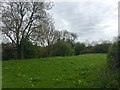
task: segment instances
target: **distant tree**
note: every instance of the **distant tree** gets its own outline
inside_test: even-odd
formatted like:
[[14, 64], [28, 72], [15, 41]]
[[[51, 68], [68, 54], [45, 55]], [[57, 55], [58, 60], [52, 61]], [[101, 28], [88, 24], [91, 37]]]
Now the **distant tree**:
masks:
[[79, 43], [79, 42], [75, 44], [75, 55], [79, 55], [83, 53], [85, 53], [85, 44], [83, 43]]
[[[47, 53], [46, 51], [47, 56], [49, 56], [50, 48], [50, 46], [57, 42], [59, 40], [60, 36], [60, 32], [56, 30], [55, 29], [54, 25], [46, 25], [42, 31], [39, 35], [39, 37], [35, 37], [37, 36], [35, 35], [36, 36], [32, 38], [38, 40], [34, 42], [37, 42], [37, 44], [42, 46], [43, 47], [47, 46], [46, 47]], [[39, 33], [35, 33], [37, 34]]]
[[104, 41], [99, 44], [97, 43], [93, 45], [88, 45], [86, 48], [86, 52], [89, 53], [107, 53], [110, 45], [111, 45], [111, 43], [106, 41]]
[[[6, 2], [2, 4], [2, 33], [4, 36], [9, 38], [9, 39], [16, 47], [17, 58], [20, 59], [22, 54], [21, 51], [22, 53], [22, 46], [23, 48], [22, 42], [23, 44], [24, 39], [28, 38], [30, 40], [34, 38], [31, 38], [35, 35], [39, 37], [39, 34], [41, 34], [41, 30], [44, 30], [40, 28], [42, 28], [42, 24], [46, 23], [50, 23], [48, 22], [50, 18], [48, 13], [45, 11], [50, 9], [52, 8], [52, 4], [48, 2], [47, 3], [45, 2], [37, 2], [31, 1], [33, 2]], [[37, 34], [34, 33], [38, 32], [37, 33]]]
[[75, 33], [67, 31], [68, 30], [65, 30], [61, 31], [61, 38], [59, 39], [66, 41], [70, 43], [74, 43], [77, 38], [77, 35]]
[[67, 56], [74, 55], [74, 50], [69, 43], [66, 42], [62, 40], [59, 41], [53, 45], [51, 49], [52, 51], [51, 50], [52, 56]]
[[36, 39], [34, 40], [37, 44], [38, 42], [38, 45], [44, 46], [48, 46], [52, 45], [57, 42], [57, 41], [60, 37], [60, 32], [56, 30], [54, 26], [54, 22], [52, 18], [51, 16], [47, 21], [47, 23], [43, 23], [42, 26], [40, 33], [38, 29], [34, 34], [33, 32], [34, 36], [33, 34], [33, 39]]
[[104, 42], [100, 44], [96, 44], [93, 48], [93, 52], [100, 53], [107, 53], [110, 45], [112, 44], [108, 43], [104, 43]]
[[87, 47], [86, 45], [85, 52], [88, 53], [93, 53], [93, 47], [90, 43]]

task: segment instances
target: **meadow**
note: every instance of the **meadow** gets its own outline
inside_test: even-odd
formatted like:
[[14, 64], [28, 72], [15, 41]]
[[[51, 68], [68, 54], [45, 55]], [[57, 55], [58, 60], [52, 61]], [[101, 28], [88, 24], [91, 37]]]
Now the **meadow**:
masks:
[[53, 57], [34, 59], [17, 60], [3, 61], [2, 64], [2, 73], [3, 75], [2, 80], [3, 88], [101, 88], [116, 87], [118, 86], [118, 82], [117, 77], [118, 76], [117, 71], [111, 71], [107, 69], [107, 63], [106, 54], [84, 54], [82, 55], [77, 56], [61, 57]]

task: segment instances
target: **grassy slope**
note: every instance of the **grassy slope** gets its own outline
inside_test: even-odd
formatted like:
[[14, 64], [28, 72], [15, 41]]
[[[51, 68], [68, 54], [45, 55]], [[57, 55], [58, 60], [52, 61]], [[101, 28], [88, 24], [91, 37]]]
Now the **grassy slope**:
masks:
[[3, 87], [14, 87], [25, 88], [38, 87], [45, 88], [43, 87], [58, 88], [72, 88], [77, 87], [81, 88], [86, 87], [107, 87], [114, 86], [114, 83], [116, 83], [116, 80], [113, 80], [110, 75], [105, 73], [106, 63], [106, 55], [104, 54], [87, 54], [85, 55], [76, 56], [64, 57], [44, 58], [40, 59], [36, 59], [16, 61], [4, 61], [3, 64]]

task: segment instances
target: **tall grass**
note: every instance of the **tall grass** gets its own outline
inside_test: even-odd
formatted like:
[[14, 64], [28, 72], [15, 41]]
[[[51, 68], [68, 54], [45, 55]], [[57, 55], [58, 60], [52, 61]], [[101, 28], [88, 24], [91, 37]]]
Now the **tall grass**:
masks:
[[24, 60], [18, 61], [14, 60], [10, 61], [3, 61], [3, 88], [89, 88], [93, 87], [97, 88], [118, 87], [118, 83], [117, 76], [118, 75], [116, 71], [110, 72], [112, 71], [108, 71], [106, 65], [107, 65], [106, 54], [84, 54], [79, 56], [61, 57], [55, 57], [36, 59]]

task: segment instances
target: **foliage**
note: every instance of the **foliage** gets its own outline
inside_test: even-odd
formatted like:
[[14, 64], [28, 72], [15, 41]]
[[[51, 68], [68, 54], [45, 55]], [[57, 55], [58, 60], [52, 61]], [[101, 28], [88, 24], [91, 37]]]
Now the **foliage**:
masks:
[[75, 55], [79, 55], [85, 53], [85, 49], [86, 47], [84, 43], [79, 43], [79, 42], [75, 44]]
[[74, 50], [69, 43], [68, 43], [65, 41], [61, 40], [59, 41], [52, 46], [52, 52], [51, 50], [52, 56], [69, 56], [74, 54]]
[[33, 43], [27, 40], [24, 40], [23, 48], [22, 52], [23, 50], [22, 55], [22, 57], [26, 59], [33, 58], [37, 58], [38, 56], [38, 48], [40, 48], [36, 45], [33, 45]]
[[[30, 58], [37, 58], [39, 54], [39, 48], [41, 48], [36, 45], [33, 45], [33, 43], [27, 40], [24, 40], [21, 54], [21, 58], [29, 59]], [[6, 60], [17, 59], [16, 50], [16, 48], [14, 44], [10, 43], [5, 43], [7, 44], [2, 44], [2, 60]]]
[[7, 44], [2, 44], [2, 59], [5, 60], [15, 59], [15, 50], [12, 44], [10, 43], [5, 43]]
[[101, 44], [90, 45], [86, 47], [86, 53], [107, 53], [108, 51], [108, 49], [111, 44], [111, 43], [106, 42], [102, 42]]
[[108, 61], [109, 67], [114, 68], [120, 68], [120, 58], [119, 60], [120, 56], [120, 49], [119, 51], [120, 45], [120, 39], [119, 39], [111, 45], [109, 49], [108, 55], [107, 58], [108, 56]]
[[47, 47], [40, 47], [39, 50], [38, 57], [41, 58], [48, 57], [48, 52]]
[[[100, 44], [95, 44], [94, 46], [92, 45], [86, 46], [85, 43], [76, 42], [78, 43], [68, 41], [68, 40], [66, 41], [62, 39], [61, 40], [57, 40], [55, 44], [55, 42], [52, 44], [44, 46], [39, 46], [28, 39], [23, 39], [22, 41], [22, 45], [21, 50], [22, 48], [21, 57], [24, 58], [40, 58], [44, 57], [57, 56], [63, 56], [78, 55], [88, 53], [107, 53], [108, 51], [108, 47], [112, 44], [108, 43], [104, 43], [104, 42]], [[15, 50], [16, 48], [14, 44], [12, 46], [12, 43], [9, 43], [9, 45], [5, 44], [7, 45], [3, 44], [3, 59], [5, 59], [5, 57], [12, 59], [16, 59], [17, 55], [16, 57], [16, 50]]]

